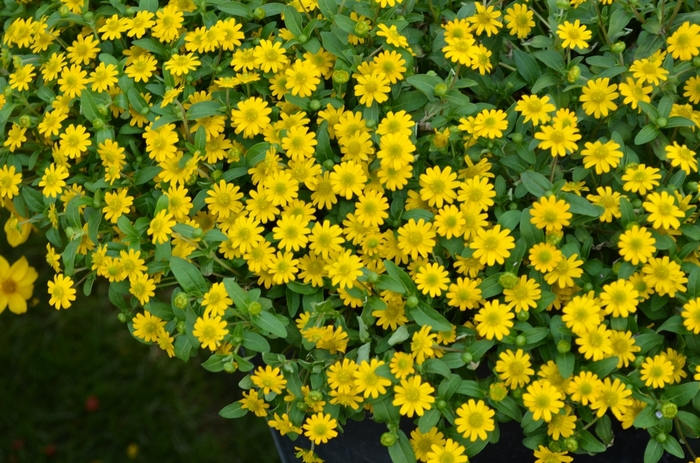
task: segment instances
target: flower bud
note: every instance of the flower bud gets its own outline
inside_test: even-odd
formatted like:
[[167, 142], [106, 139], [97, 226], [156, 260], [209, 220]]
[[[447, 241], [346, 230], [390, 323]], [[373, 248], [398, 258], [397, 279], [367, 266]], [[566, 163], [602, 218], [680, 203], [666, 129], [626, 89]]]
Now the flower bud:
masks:
[[634, 361], [633, 364], [636, 369], [641, 368], [641, 367], [646, 359], [645, 356], [641, 355], [637, 355], [639, 356], [636, 356]]
[[618, 54], [623, 52], [626, 48], [626, 43], [620, 41], [615, 43], [611, 46], [611, 51], [614, 53]]
[[323, 168], [329, 171], [332, 170], [335, 164], [333, 161], [334, 160], [326, 159], [322, 164]]
[[462, 361], [466, 364], [470, 364], [473, 360], [473, 355], [469, 352], [464, 352], [462, 355]]
[[499, 283], [503, 288], [508, 289], [512, 289], [517, 285], [518, 281], [518, 277], [516, 274], [509, 272], [504, 272], [499, 278]]
[[117, 315], [118, 321], [122, 323], [126, 323], [128, 319], [127, 315], [124, 313], [120, 313]]
[[668, 119], [664, 117], [660, 117], [655, 120], [657, 127], [662, 128], [666, 127], [668, 123]]
[[660, 443], [662, 443], [666, 442], [667, 438], [667, 436], [664, 432], [660, 433], [655, 436], [655, 440]]
[[217, 169], [211, 173], [211, 179], [215, 182], [217, 183], [222, 179], [223, 173], [222, 171]]
[[297, 37], [297, 41], [302, 44], [308, 42], [308, 36], [305, 34], [301, 34]]
[[266, 14], [265, 10], [262, 8], [256, 8], [253, 12], [253, 14], [254, 18], [259, 20], [265, 18]]
[[578, 442], [575, 437], [568, 437], [563, 442], [565, 447], [567, 451], [573, 452], [577, 450], [579, 446]]
[[99, 130], [103, 129], [105, 125], [104, 121], [101, 119], [97, 118], [92, 121], [92, 125], [94, 129]]
[[568, 0], [557, 0], [556, 2], [556, 6], [561, 9], [563, 10], [567, 10], [570, 8], [570, 4]]
[[176, 326], [176, 329], [179, 334], [185, 334], [186, 332], [186, 322], [181, 320], [181, 321], [178, 322]]
[[20, 127], [25, 128], [27, 128], [31, 127], [31, 117], [28, 115], [24, 115], [20, 117], [19, 122]]
[[443, 399], [441, 398], [436, 401], [436, 408], [441, 411], [446, 409], [448, 405], [446, 401]]
[[319, 100], [315, 99], [314, 99], [309, 102], [309, 109], [311, 109], [313, 111], [317, 111], [321, 108], [321, 104]]
[[176, 295], [176, 296], [174, 300], [174, 304], [176, 308], [180, 309], [184, 309], [187, 305], [188, 303], [188, 299], [189, 299], [186, 293], [182, 292], [181, 292]]
[[555, 232], [551, 232], [546, 235], [546, 242], [551, 245], [556, 246], [560, 243], [563, 237], [563, 233], [559, 232], [559, 233]]
[[6, 86], [3, 91], [3, 95], [7, 98], [11, 97], [13, 93], [13, 89], [9, 86]]
[[237, 370], [237, 366], [234, 361], [226, 363], [223, 366], [223, 368], [226, 373], [233, 373]]
[[373, 284], [377, 282], [378, 281], [379, 275], [375, 272], [370, 272], [367, 277], [367, 281]]
[[195, 228], [192, 233], [192, 238], [195, 239], [201, 239], [204, 233], [202, 229], [200, 228]]
[[83, 18], [85, 21], [90, 22], [94, 19], [94, 13], [90, 11], [88, 11], [83, 14]]
[[570, 83], [575, 83], [579, 78], [581, 74], [581, 70], [578, 66], [574, 66], [568, 71], [567, 76], [567, 81]]
[[415, 296], [411, 296], [407, 299], [406, 306], [409, 308], [415, 308], [419, 303], [419, 301], [417, 297]]
[[309, 392], [308, 397], [311, 401], [315, 402], [319, 402], [323, 399], [323, 395], [320, 391], [314, 390], [313, 390]]
[[353, 30], [355, 35], [360, 38], [362, 38], [366, 37], [369, 32], [370, 28], [369, 24], [365, 21], [358, 21], [355, 26]]
[[489, 396], [493, 401], [498, 402], [504, 400], [507, 396], [508, 390], [504, 383], [500, 382], [495, 382], [490, 385], [489, 390]]
[[146, 106], [145, 106], [139, 111], [141, 115], [148, 115], [150, 112], [150, 107]]
[[447, 85], [443, 83], [439, 83], [435, 85], [434, 90], [434, 94], [439, 97], [443, 97], [447, 94], [448, 89]]
[[512, 134], [512, 141], [518, 144], [522, 143], [524, 138], [522, 134], [517, 132]]
[[678, 408], [676, 404], [672, 403], [667, 403], [662, 405], [661, 411], [664, 418], [668, 418], [670, 419], [675, 418], [678, 412]]
[[527, 343], [527, 338], [523, 335], [521, 334], [516, 337], [515, 342], [516, 346], [521, 347], [525, 346]]
[[699, 188], [698, 182], [687, 182], [686, 185], [689, 191], [696, 192], [698, 191], [698, 186]]
[[59, 14], [61, 18], [65, 18], [70, 14], [70, 10], [66, 5], [62, 5], [59, 9]]
[[558, 441], [553, 441], [549, 443], [548, 448], [553, 452], [560, 452], [563, 450], [562, 447], [561, 443]]
[[568, 353], [571, 349], [571, 343], [568, 341], [564, 340], [560, 340], [557, 344], [557, 351], [562, 354]]
[[255, 301], [248, 305], [248, 310], [251, 315], [259, 315], [262, 311], [262, 306], [259, 302]]
[[700, 68], [700, 56], [698, 57], [693, 58], [692, 63], [693, 66], [697, 68]]
[[523, 321], [524, 322], [528, 320], [530, 316], [529, 312], [526, 310], [522, 310], [516, 313], [516, 317], [519, 321]]
[[347, 71], [341, 70], [335, 70], [332, 75], [332, 79], [335, 84], [344, 84], [348, 82], [350, 77], [349, 73]]
[[614, 263], [612, 267], [612, 270], [615, 275], [617, 275], [620, 270], [622, 264], [623, 263], [619, 261], [615, 263]]
[[397, 441], [397, 435], [391, 432], [387, 432], [383, 434], [382, 435], [380, 439], [382, 445], [386, 447], [390, 447], [396, 443]]
[[516, 400], [521, 398], [523, 394], [523, 389], [521, 388], [515, 388], [511, 393], [512, 397], [516, 399]]

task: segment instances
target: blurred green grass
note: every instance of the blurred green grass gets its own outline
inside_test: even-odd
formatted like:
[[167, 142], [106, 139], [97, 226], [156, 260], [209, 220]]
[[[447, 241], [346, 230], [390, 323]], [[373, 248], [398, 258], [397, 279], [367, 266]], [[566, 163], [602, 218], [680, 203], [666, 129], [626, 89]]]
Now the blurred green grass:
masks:
[[[131, 337], [125, 325], [117, 321], [117, 311], [109, 303], [104, 285], [95, 285], [91, 297], [85, 297], [80, 289], [74, 306], [60, 312], [49, 306], [45, 283], [53, 275], [44, 262], [42, 242], [36, 238], [19, 249], [11, 249], [0, 235], [0, 254], [11, 263], [24, 254], [40, 274], [34, 292], [36, 299], [26, 314], [18, 316], [7, 310], [0, 315], [0, 462], [85, 462], [94, 463], [129, 462], [259, 462], [274, 463], [279, 461], [269, 430], [262, 419], [249, 416], [235, 420], [226, 420], [218, 416], [218, 410], [241, 397], [237, 387], [240, 376], [206, 372], [199, 364], [207, 358], [201, 355], [186, 364], [177, 359], [170, 359], [158, 347], [142, 345]], [[127, 448], [134, 444], [139, 448], [136, 455], [127, 456]]]

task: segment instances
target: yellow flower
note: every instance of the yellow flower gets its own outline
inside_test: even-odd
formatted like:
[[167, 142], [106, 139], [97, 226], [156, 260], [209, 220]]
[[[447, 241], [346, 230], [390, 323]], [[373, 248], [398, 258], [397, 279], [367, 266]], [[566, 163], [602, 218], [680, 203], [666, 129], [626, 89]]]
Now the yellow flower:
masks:
[[436, 391], [429, 383], [421, 381], [421, 377], [417, 375], [409, 378], [400, 380], [400, 384], [394, 386], [394, 396], [393, 405], [400, 407], [399, 411], [401, 415], [411, 418], [415, 415], [419, 416], [423, 416], [426, 409], [430, 409], [435, 400], [432, 394]]
[[27, 302], [32, 296], [34, 287], [34, 283], [38, 277], [38, 273], [33, 267], [29, 266], [27, 259], [22, 257], [10, 266], [6, 259], [0, 256], [0, 314], [7, 308], [12, 312], [16, 314], [21, 314], [27, 312]]
[[482, 400], [476, 401], [469, 399], [466, 403], [462, 404], [456, 411], [458, 418], [455, 419], [455, 424], [458, 432], [463, 434], [464, 438], [474, 442], [477, 440], [485, 440], [489, 437], [487, 433], [493, 431], [495, 428], [493, 417], [496, 413], [486, 405]]
[[522, 397], [525, 406], [532, 412], [534, 420], [542, 419], [546, 422], [550, 422], [553, 415], [557, 414], [564, 406], [563, 398], [559, 391], [546, 380], [537, 380], [532, 383]]
[[318, 445], [327, 442], [338, 435], [338, 433], [335, 429], [337, 428], [337, 421], [329, 414], [317, 413], [308, 417], [302, 427], [304, 430], [304, 435], [310, 439], [314, 444]]
[[558, 37], [562, 40], [562, 47], [573, 49], [577, 48], [582, 49], [588, 48], [588, 40], [590, 40], [592, 36], [592, 32], [587, 29], [586, 26], [582, 25], [579, 20], [575, 20], [574, 24], [567, 21], [559, 25], [556, 32]]
[[617, 86], [616, 84], [609, 85], [610, 79], [608, 78], [590, 79], [583, 88], [580, 101], [583, 102], [582, 106], [587, 115], [593, 115], [596, 119], [607, 116], [609, 112], [617, 110], [617, 106], [613, 101], [620, 95], [616, 92]]

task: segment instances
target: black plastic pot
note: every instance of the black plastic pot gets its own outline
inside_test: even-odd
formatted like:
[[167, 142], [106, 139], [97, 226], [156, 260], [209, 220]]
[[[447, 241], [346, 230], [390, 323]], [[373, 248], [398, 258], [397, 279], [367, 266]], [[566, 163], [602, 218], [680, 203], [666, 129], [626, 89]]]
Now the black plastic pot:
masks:
[[[344, 427], [344, 432], [325, 444], [316, 447], [316, 453], [328, 463], [392, 463], [387, 450], [379, 441], [381, 434], [386, 432], [386, 426], [367, 419], [361, 422], [349, 420]], [[648, 432], [632, 428], [624, 431], [613, 418], [613, 431], [615, 435], [612, 445], [603, 453], [592, 456], [585, 454], [570, 454], [574, 459], [574, 463], [640, 463], [644, 461], [644, 454], [649, 438]], [[497, 444], [489, 444], [469, 462], [478, 463], [514, 463], [534, 461], [533, 452], [522, 445], [523, 433], [517, 422], [499, 423], [500, 439]], [[301, 435], [295, 442], [273, 430], [273, 438], [279, 452], [282, 463], [296, 463], [302, 461], [295, 457], [294, 446], [310, 449], [310, 441]], [[688, 454], [684, 460], [665, 453], [661, 460], [662, 463], [686, 463], [692, 459]], [[700, 442], [696, 439], [690, 439], [690, 443], [696, 454], [700, 454]], [[409, 426], [401, 426], [408, 436], [412, 428], [409, 422]]]

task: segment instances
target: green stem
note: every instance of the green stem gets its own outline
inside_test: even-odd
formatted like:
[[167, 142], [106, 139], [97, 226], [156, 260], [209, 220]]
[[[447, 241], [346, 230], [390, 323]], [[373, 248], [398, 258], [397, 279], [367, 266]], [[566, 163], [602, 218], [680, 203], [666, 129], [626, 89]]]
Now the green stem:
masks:
[[551, 184], [553, 181], [559, 156], [554, 156], [554, 160], [551, 167], [550, 176], [551, 177], [549, 179]]
[[593, 420], [581, 429], [583, 432], [583, 430], [587, 430], [589, 428], [599, 420], [599, 417], [595, 416], [597, 417], [593, 419]]
[[677, 432], [683, 443], [690, 454], [694, 462], [697, 458], [697, 457], [693, 450], [687, 441], [682, 429], [682, 425], [677, 417], [674, 417], [674, 421]]

